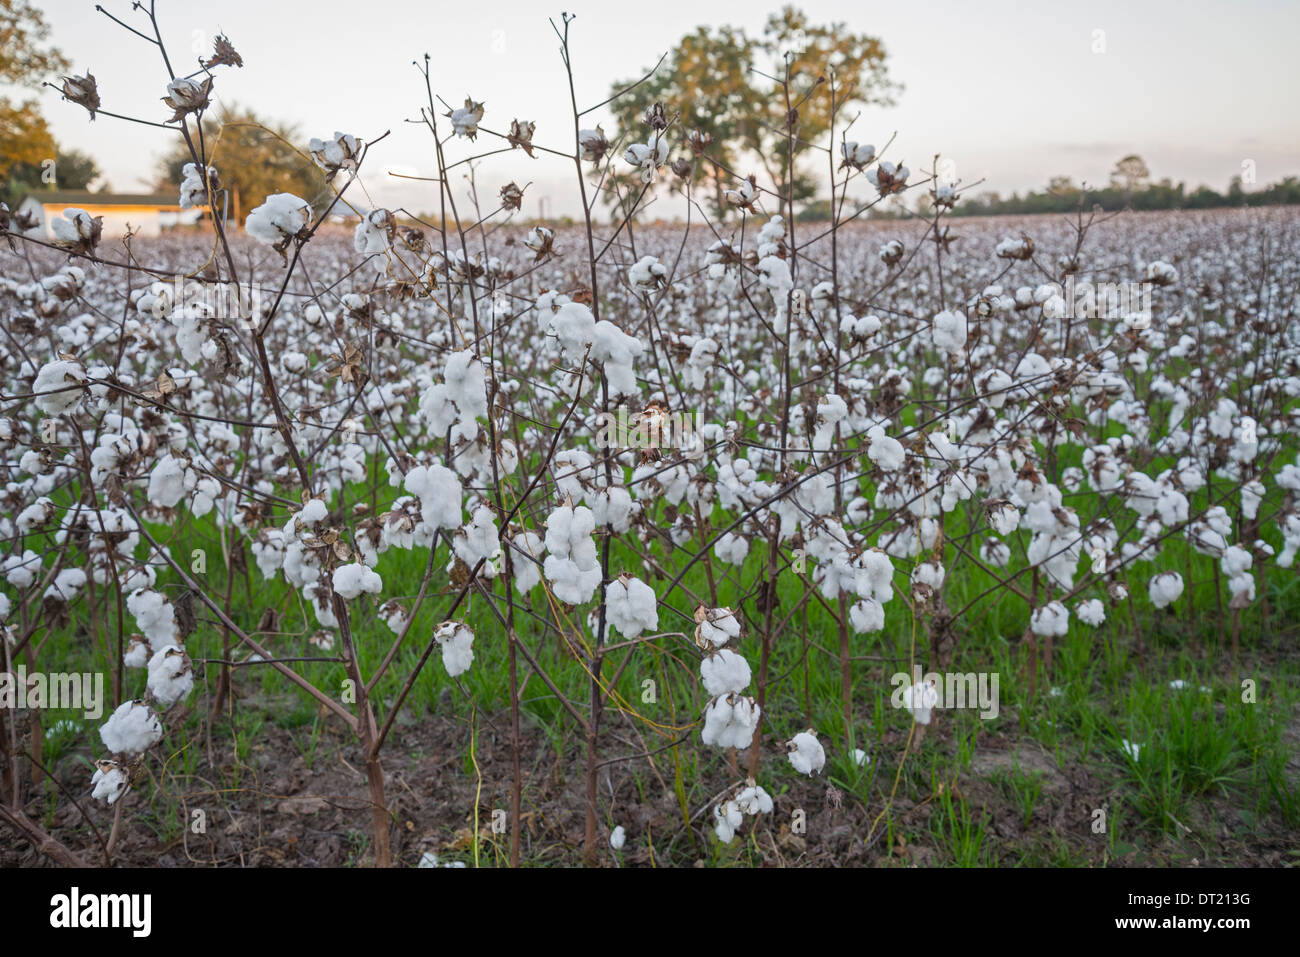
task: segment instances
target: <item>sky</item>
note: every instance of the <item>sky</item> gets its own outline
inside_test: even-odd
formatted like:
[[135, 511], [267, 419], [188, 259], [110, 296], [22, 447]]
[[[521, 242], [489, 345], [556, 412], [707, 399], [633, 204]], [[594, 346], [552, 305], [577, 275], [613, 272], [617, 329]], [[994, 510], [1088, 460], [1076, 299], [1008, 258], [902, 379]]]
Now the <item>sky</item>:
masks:
[[[879, 146], [896, 134], [889, 158], [927, 169], [936, 152], [949, 159], [962, 182], [1004, 194], [1044, 186], [1055, 174], [1102, 186], [1117, 159], [1134, 151], [1145, 159], [1154, 178], [1222, 188], [1250, 162], [1259, 185], [1300, 173], [1300, 75], [1293, 50], [1300, 33], [1300, 3], [1293, 0], [1071, 2], [802, 0], [814, 23], [838, 22], [884, 41], [891, 78], [904, 86], [896, 106], [863, 108], [850, 137]], [[548, 16], [577, 14], [570, 31], [579, 108], [603, 101], [614, 81], [635, 78], [698, 25], [733, 24], [756, 34], [781, 1], [741, 5], [699, 0], [661, 0], [648, 4], [563, 0], [554, 8], [522, 0], [447, 3], [439, 0], [157, 0], [162, 34], [179, 73], [210, 53], [213, 35], [224, 31], [245, 60], [243, 69], [219, 69], [213, 99], [297, 125], [305, 139], [344, 131], [371, 140], [392, 131], [372, 152], [362, 181], [373, 205], [435, 209], [436, 188], [387, 174], [433, 175], [433, 142], [417, 119], [425, 90], [412, 61], [430, 53], [434, 91], [457, 107], [467, 94], [486, 104], [485, 126], [504, 131], [515, 116], [537, 122], [535, 142], [565, 151], [573, 147], [567, 83]], [[80, 72], [91, 71], [98, 80], [103, 109], [162, 121], [169, 116], [160, 101], [168, 77], [156, 48], [95, 13], [95, 0], [34, 0], [53, 29], [51, 38]], [[116, 192], [143, 190], [174, 133], [102, 117], [91, 123], [85, 111], [47, 89], [39, 95], [57, 141], [92, 154]], [[580, 209], [572, 166], [555, 156], [531, 161], [518, 152], [486, 159], [478, 175], [480, 190], [493, 196], [506, 181], [530, 182], [523, 212], [535, 216], [545, 198], [552, 214], [574, 214]], [[127, 0], [98, 0], [105, 9], [134, 26], [148, 23]], [[460, 141], [447, 149], [451, 157], [469, 156], [475, 145]], [[660, 215], [677, 213], [663, 201]]]

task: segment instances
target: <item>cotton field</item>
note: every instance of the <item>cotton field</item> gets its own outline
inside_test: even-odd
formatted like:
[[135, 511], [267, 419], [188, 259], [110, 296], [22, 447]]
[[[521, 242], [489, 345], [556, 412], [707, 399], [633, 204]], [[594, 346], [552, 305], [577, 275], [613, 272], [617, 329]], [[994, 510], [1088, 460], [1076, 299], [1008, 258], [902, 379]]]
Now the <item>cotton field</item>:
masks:
[[[328, 196], [246, 196], [244, 213], [153, 238], [107, 237], [92, 214], [69, 207], [44, 238], [11, 209], [0, 210], [0, 557], [5, 693], [31, 695], [34, 675], [101, 675], [101, 708], [58, 702], [0, 711], [5, 862], [309, 865], [825, 865], [1183, 862], [1187, 835], [1240, 811], [1251, 821], [1197, 854], [1271, 863], [1300, 816], [1295, 764], [1296, 553], [1300, 551], [1300, 217], [1294, 207], [962, 219], [963, 184], [833, 129], [817, 153], [830, 174], [831, 216], [815, 220], [751, 169], [723, 170], [725, 216], [695, 204], [689, 221], [597, 210], [606, 181], [685, 194], [710, 148], [660, 103], [615, 136], [574, 110], [570, 129], [543, 129], [500, 103], [426, 93], [427, 60], [405, 103], [429, 129], [429, 177], [444, 183], [437, 217], [368, 204], [368, 168], [385, 147], [385, 129], [320, 130], [292, 146], [328, 180]], [[174, 186], [180, 208], [225, 209], [222, 165], [196, 131], [230, 59], [159, 86], [161, 106], [112, 103], [89, 74], [63, 83], [64, 109], [133, 111], [186, 131], [192, 160]], [[587, 215], [574, 224], [523, 219], [520, 184], [492, 179], [493, 151], [532, 151], [566, 173]], [[567, 67], [570, 23], [556, 20]], [[481, 155], [473, 181], [458, 163]]]

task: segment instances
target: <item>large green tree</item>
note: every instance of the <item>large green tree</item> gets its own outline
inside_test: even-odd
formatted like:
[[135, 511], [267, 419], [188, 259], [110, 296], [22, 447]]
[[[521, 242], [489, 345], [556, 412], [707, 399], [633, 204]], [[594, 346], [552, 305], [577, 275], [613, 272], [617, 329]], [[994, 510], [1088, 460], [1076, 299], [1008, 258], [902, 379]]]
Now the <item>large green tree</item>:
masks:
[[[625, 143], [648, 137], [641, 118], [646, 106], [662, 101], [669, 116], [679, 114], [675, 147], [694, 129], [712, 137], [706, 155], [718, 164], [698, 160], [693, 174], [718, 214], [724, 209], [722, 191], [735, 178], [721, 166], [742, 177], [752, 171], [745, 166], [757, 163], [781, 197], [778, 208], [785, 213], [785, 197], [792, 192], [797, 203], [815, 194], [816, 175], [799, 162], [813, 144], [824, 145], [832, 120], [832, 77], [835, 89], [834, 108], [841, 123], [855, 106], [891, 104], [900, 88], [889, 80], [884, 46], [878, 37], [852, 33], [844, 23], [813, 24], [803, 12], [789, 5], [769, 18], [760, 36], [752, 37], [738, 27], [699, 28], [683, 38], [651, 78], [612, 104]], [[786, 144], [787, 106], [781, 83], [789, 82], [791, 106], [797, 106], [793, 171]], [[631, 80], [614, 84], [615, 91], [628, 86]], [[689, 155], [685, 147], [678, 146], [674, 154]]]
[[[296, 127], [264, 119], [250, 110], [233, 106], [222, 110], [218, 116], [206, 116], [203, 121], [203, 142], [211, 165], [217, 169], [220, 186], [230, 192], [229, 216], [240, 223], [248, 212], [273, 193], [288, 192], [299, 196], [321, 209], [333, 196], [322, 172], [306, 155], [306, 141]], [[181, 141], [159, 161], [157, 187], [161, 191], [175, 191], [183, 177], [183, 167], [192, 160], [188, 147]]]
[[[0, 83], [33, 87], [67, 69], [69, 64], [59, 51], [48, 44], [50, 30], [41, 12], [25, 0], [0, 0]], [[56, 157], [55, 142], [35, 100], [15, 101], [7, 97], [0, 97], [0, 176], [7, 180], [17, 164], [39, 165], [43, 160]]]

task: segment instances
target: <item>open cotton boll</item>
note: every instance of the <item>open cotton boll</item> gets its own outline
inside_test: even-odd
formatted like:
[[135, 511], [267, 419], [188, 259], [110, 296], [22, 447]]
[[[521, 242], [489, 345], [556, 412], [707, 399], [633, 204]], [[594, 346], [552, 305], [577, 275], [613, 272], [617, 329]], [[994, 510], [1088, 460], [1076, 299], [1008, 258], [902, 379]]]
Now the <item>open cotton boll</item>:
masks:
[[945, 310], [933, 317], [932, 337], [935, 348], [954, 356], [960, 356], [965, 350], [968, 332], [966, 316], [961, 312]]
[[404, 489], [420, 499], [422, 516], [425, 523], [435, 529], [455, 529], [461, 524], [463, 489], [455, 473], [441, 465], [436, 464], [428, 467], [418, 465], [406, 474], [403, 484]]
[[123, 657], [124, 666], [130, 668], [143, 668], [148, 664], [151, 654], [148, 643], [139, 636], [131, 637]]
[[60, 359], [44, 364], [38, 372], [32, 388], [36, 408], [45, 415], [56, 416], [72, 410], [80, 402], [83, 391], [80, 387], [89, 381], [81, 364], [75, 360]]
[[912, 716], [915, 723], [923, 725], [930, 725], [933, 709], [938, 703], [938, 691], [934, 684], [928, 681], [921, 681], [905, 689], [902, 696], [902, 705]]
[[383, 585], [382, 580], [378, 573], [366, 565], [358, 562], [338, 566], [333, 572], [332, 581], [334, 592], [346, 600], [354, 599], [362, 593], [381, 594]]
[[787, 744], [788, 757], [791, 764], [798, 773], [809, 775], [822, 772], [825, 762], [825, 750], [812, 730], [797, 733]]
[[606, 593], [607, 623], [628, 639], [637, 638], [643, 631], [656, 629], [658, 625], [658, 599], [653, 589], [638, 579], [621, 574], [618, 579], [608, 584]]
[[160, 648], [148, 662], [148, 689], [158, 703], [165, 707], [169, 707], [186, 696], [192, 688], [194, 682], [190, 659], [183, 650], [175, 646]]
[[1037, 636], [1063, 636], [1068, 633], [1069, 614], [1068, 610], [1064, 604], [1058, 601], [1053, 601], [1035, 609], [1031, 615], [1030, 623], [1031, 631]]
[[1152, 603], [1157, 609], [1163, 609], [1167, 607], [1180, 597], [1184, 589], [1184, 582], [1182, 576], [1176, 572], [1169, 571], [1157, 574], [1150, 581], [1148, 587], [1149, 596]]
[[196, 485], [197, 477], [186, 465], [184, 461], [168, 454], [160, 459], [151, 472], [148, 489], [148, 496], [151, 504], [168, 508], [173, 507]]
[[453, 538], [453, 547], [457, 556], [472, 569], [481, 560], [487, 563], [497, 551], [499, 546], [499, 538], [493, 510], [486, 506], [479, 506], [474, 512], [470, 523], [457, 531]]
[[1092, 627], [1099, 627], [1105, 620], [1105, 606], [1099, 599], [1091, 599], [1079, 603], [1075, 609], [1075, 615], [1081, 622]]
[[179, 632], [175, 619], [174, 607], [161, 593], [148, 590], [140, 590], [130, 594], [126, 600], [127, 609], [135, 618], [137, 626], [144, 635], [152, 649], [157, 650], [178, 644]]
[[741, 628], [740, 622], [730, 608], [706, 609], [702, 604], [696, 611], [694, 617], [697, 623], [695, 638], [697, 645], [704, 647], [710, 646], [720, 648], [731, 640], [739, 636]]
[[732, 748], [742, 749], [750, 747], [762, 709], [753, 698], [736, 695], [726, 695], [715, 698], [706, 708], [701, 738], [704, 745], [723, 749]]
[[92, 799], [103, 802], [111, 806], [128, 791], [130, 780], [126, 768], [114, 761], [108, 760], [96, 761], [96, 770], [92, 776]]
[[435, 631], [434, 636], [441, 648], [443, 662], [449, 676], [456, 677], [468, 670], [473, 660], [472, 643], [474, 639], [474, 633], [463, 622], [447, 621], [439, 625]]
[[770, 796], [761, 786], [750, 785], [743, 788], [734, 799], [735, 804], [745, 814], [753, 816], [772, 813], [773, 807], [773, 802]]
[[539, 562], [543, 554], [543, 543], [541, 537], [531, 531], [525, 531], [516, 535], [513, 540], [513, 545], [516, 551], [512, 558], [515, 588], [520, 595], [524, 595], [538, 585], [541, 579], [541, 567]]
[[750, 665], [745, 658], [728, 649], [722, 649], [702, 659], [700, 671], [703, 684], [707, 693], [715, 697], [732, 693], [742, 692], [748, 685], [751, 679]]
[[460, 422], [467, 423], [487, 415], [486, 372], [483, 362], [475, 356], [470, 349], [449, 355], [443, 373], [449, 398], [460, 412]]
[[713, 810], [715, 821], [715, 833], [723, 843], [730, 843], [734, 838], [736, 830], [743, 824], [743, 814], [738, 804], [733, 800], [727, 800], [716, 805]]
[[885, 622], [885, 616], [882, 604], [874, 598], [865, 598], [852, 605], [849, 612], [850, 622], [855, 634], [874, 633], [883, 630]]
[[869, 444], [867, 452], [868, 458], [887, 472], [897, 471], [903, 467], [905, 460], [905, 451], [901, 443], [885, 434], [883, 426], [877, 425], [866, 431]]
[[245, 231], [259, 241], [268, 245], [284, 244], [305, 230], [311, 220], [311, 206], [304, 200], [290, 193], [279, 193], [267, 197], [264, 203], [251, 211], [246, 219]]
[[612, 849], [616, 850], [620, 850], [624, 847], [626, 839], [626, 833], [624, 827], [619, 825], [612, 830], [610, 835], [609, 842]]
[[1131, 742], [1126, 739], [1122, 739], [1121, 744], [1121, 752], [1128, 758], [1134, 762], [1139, 760], [1142, 745]]
[[108, 750], [114, 754], [131, 755], [141, 754], [162, 738], [162, 728], [157, 716], [149, 706], [138, 700], [130, 700], [120, 705], [99, 729], [101, 739]]

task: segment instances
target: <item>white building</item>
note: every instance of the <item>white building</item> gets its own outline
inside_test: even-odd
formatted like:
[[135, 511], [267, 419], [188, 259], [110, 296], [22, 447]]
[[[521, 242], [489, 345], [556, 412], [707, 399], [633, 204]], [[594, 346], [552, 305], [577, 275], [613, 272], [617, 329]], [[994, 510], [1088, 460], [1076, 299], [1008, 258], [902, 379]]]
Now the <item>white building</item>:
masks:
[[80, 209], [95, 217], [102, 217], [103, 234], [105, 238], [125, 235], [128, 229], [140, 236], [158, 236], [164, 229], [180, 224], [196, 223], [204, 211], [200, 209], [181, 210], [177, 193], [161, 194], [114, 194], [83, 191], [53, 191], [39, 190], [29, 193], [16, 212], [32, 214], [40, 225], [28, 234], [52, 239], [51, 220], [62, 217], [63, 211], [69, 208]]

